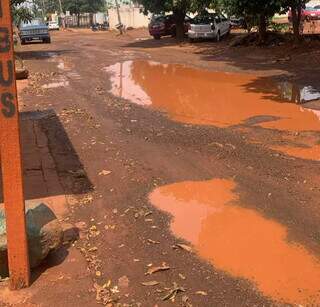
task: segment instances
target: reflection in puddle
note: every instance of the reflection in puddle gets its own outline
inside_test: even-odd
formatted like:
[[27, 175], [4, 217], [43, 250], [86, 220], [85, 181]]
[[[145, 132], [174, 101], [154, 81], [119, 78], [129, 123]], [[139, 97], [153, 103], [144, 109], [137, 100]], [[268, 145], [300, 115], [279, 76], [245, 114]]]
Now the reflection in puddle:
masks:
[[[179, 65], [169, 64], [164, 65], [159, 63], [147, 61], [127, 61], [104, 68], [110, 76], [111, 86], [111, 93], [141, 105], [151, 105], [158, 110], [166, 112], [170, 118], [179, 121], [194, 124], [212, 125], [220, 127], [225, 127], [240, 124], [253, 117], [264, 116], [273, 116], [274, 120], [255, 124], [267, 128], [295, 131], [320, 130], [319, 118], [310, 110], [291, 103], [281, 103], [266, 97], [268, 93], [278, 100], [282, 98], [286, 100], [295, 101], [295, 91], [287, 85], [280, 86], [270, 82], [265, 84], [265, 89], [259, 90], [251, 90], [252, 84], [255, 84], [257, 78], [250, 75], [215, 72], [191, 68]], [[315, 98], [310, 88], [305, 88], [299, 95], [300, 101]], [[281, 91], [274, 97], [274, 92]]]
[[303, 246], [287, 241], [287, 229], [279, 223], [265, 218], [254, 210], [246, 209], [236, 205], [240, 198], [234, 191], [236, 184], [231, 180], [214, 179], [206, 182], [184, 182], [158, 188], [150, 195], [150, 201], [159, 208], [168, 212], [174, 216], [171, 227], [174, 234], [191, 242], [195, 247], [200, 256], [206, 258], [217, 268], [227, 272], [236, 277], [245, 278], [251, 280], [263, 294], [271, 297], [275, 300], [293, 304], [309, 304], [320, 305], [320, 264], [315, 256], [311, 255]]
[[303, 103], [320, 99], [320, 92], [311, 86], [307, 86], [301, 87], [295, 84], [288, 82], [283, 82], [278, 85], [278, 88], [279, 98], [283, 100], [288, 101], [299, 104]]

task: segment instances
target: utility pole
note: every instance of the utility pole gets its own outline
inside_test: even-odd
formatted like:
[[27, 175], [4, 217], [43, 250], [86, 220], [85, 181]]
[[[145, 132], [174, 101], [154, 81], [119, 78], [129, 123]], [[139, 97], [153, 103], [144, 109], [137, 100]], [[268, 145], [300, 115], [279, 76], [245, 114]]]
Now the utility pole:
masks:
[[122, 25], [120, 13], [118, 0], [115, 0], [117, 13], [118, 19], [119, 29], [121, 36], [123, 33], [123, 25]]

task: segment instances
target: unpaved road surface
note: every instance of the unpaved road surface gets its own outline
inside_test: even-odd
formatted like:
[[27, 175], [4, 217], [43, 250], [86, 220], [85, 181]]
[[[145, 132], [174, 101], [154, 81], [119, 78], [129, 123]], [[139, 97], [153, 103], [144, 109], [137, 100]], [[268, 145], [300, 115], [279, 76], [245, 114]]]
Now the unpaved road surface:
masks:
[[29, 84], [22, 92], [22, 112], [33, 112], [41, 115], [41, 126], [50, 139], [49, 147], [66, 194], [72, 194], [77, 199], [70, 204], [68, 221], [80, 228], [80, 238], [69, 250], [69, 254], [79, 253], [77, 267], [66, 282], [63, 276], [68, 267], [63, 260], [55, 263], [62, 277], [50, 279], [50, 269], [46, 280], [37, 279], [30, 289], [31, 293], [22, 306], [95, 306], [100, 303], [123, 306], [320, 306], [320, 285], [319, 244], [320, 231], [319, 190], [319, 106], [314, 95], [305, 108], [298, 105], [317, 93], [319, 51], [315, 48], [308, 50], [309, 66], [304, 65], [305, 48], [294, 49], [294, 56], [288, 57], [286, 46], [263, 49], [253, 47], [234, 49], [228, 47], [230, 38], [219, 44], [209, 42], [178, 45], [171, 38], [158, 41], [148, 40], [147, 33], [141, 30], [118, 37], [112, 33], [94, 33], [79, 31], [54, 33], [51, 45], [34, 44], [23, 46], [19, 52], [31, 73]]

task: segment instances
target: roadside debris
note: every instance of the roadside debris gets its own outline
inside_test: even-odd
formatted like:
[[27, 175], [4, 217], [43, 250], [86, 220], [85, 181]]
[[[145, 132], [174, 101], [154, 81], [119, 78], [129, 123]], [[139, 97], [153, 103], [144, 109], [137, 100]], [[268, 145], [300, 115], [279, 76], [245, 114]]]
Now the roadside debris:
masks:
[[147, 275], [151, 275], [158, 272], [163, 271], [171, 270], [170, 269], [170, 267], [168, 266], [164, 263], [163, 262], [162, 266], [156, 267], [150, 267], [146, 273], [144, 274]]
[[157, 281], [148, 281], [140, 283], [144, 286], [155, 286], [159, 284], [159, 282]]
[[197, 291], [196, 294], [198, 295], [207, 296], [208, 295], [207, 292], [203, 291]]
[[99, 176], [103, 175], [104, 176], [111, 174], [112, 172], [108, 170], [101, 170], [103, 171], [99, 172]]
[[179, 249], [177, 248], [184, 250], [188, 252], [193, 252], [193, 249], [189, 246], [185, 244], [181, 244], [179, 243], [173, 246], [174, 249]]
[[173, 303], [175, 300], [175, 298], [177, 294], [181, 292], [185, 292], [186, 290], [182, 287], [178, 286], [178, 285], [175, 281], [173, 284], [173, 288], [169, 290], [169, 291], [163, 298], [162, 296], [162, 301], [171, 300]]

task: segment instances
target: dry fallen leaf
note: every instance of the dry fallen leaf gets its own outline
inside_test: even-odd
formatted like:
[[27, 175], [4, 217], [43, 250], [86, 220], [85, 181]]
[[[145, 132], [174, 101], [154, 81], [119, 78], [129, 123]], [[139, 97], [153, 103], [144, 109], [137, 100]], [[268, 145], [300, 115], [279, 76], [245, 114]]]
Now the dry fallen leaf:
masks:
[[186, 251], [191, 252], [192, 252], [192, 248], [190, 246], [183, 244], [176, 244], [176, 246]]
[[145, 286], [154, 286], [159, 284], [159, 282], [155, 281], [148, 281], [140, 283]]
[[98, 248], [97, 247], [93, 247], [87, 250], [90, 252], [93, 252], [98, 250]]
[[146, 271], [145, 275], [149, 275], [153, 274], [157, 272], [169, 270], [170, 268], [169, 266], [163, 265], [160, 267], [153, 267], [149, 268], [147, 272]]
[[207, 296], [208, 295], [207, 292], [203, 291], [197, 291], [196, 294], [204, 296]]
[[179, 277], [184, 280], [187, 278], [183, 275], [184, 274], [179, 273]]
[[185, 289], [183, 287], [179, 287], [176, 282], [173, 283], [173, 288], [169, 290], [169, 292], [162, 298], [161, 298], [163, 301], [168, 300], [174, 301], [175, 298], [177, 294], [181, 292], [185, 292]]
[[189, 303], [189, 297], [186, 295], [185, 294], [182, 298], [183, 307], [192, 307], [192, 305], [193, 304]]
[[111, 174], [113, 172], [106, 170], [101, 170], [103, 171], [99, 172], [99, 176], [103, 175], [104, 176]]
[[100, 277], [102, 275], [100, 271], [96, 271], [96, 273], [95, 273], [97, 277]]

